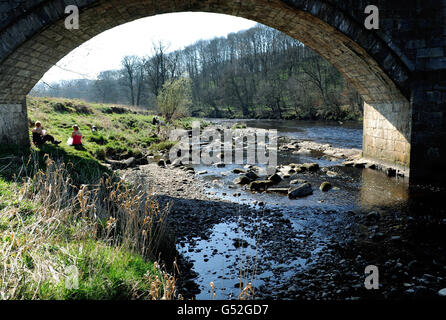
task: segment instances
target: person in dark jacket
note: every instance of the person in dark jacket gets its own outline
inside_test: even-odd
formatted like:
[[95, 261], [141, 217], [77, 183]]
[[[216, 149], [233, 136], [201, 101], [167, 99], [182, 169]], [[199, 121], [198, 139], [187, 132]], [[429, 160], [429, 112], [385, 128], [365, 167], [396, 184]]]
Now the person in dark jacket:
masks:
[[35, 121], [35, 126], [32, 131], [32, 140], [35, 146], [40, 146], [46, 143], [46, 142], [50, 142], [54, 144], [55, 145], [57, 145], [61, 143], [61, 141], [57, 141], [54, 137], [48, 134], [46, 134], [46, 130], [43, 130], [42, 126], [40, 121]]

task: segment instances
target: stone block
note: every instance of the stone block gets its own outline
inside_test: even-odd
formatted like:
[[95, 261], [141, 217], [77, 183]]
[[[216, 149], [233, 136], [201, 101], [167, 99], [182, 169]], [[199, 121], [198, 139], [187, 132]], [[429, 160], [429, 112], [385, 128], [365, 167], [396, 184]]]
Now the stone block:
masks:
[[28, 122], [27, 114], [26, 109], [22, 104], [0, 104], [0, 144], [16, 144], [28, 146], [29, 145]]

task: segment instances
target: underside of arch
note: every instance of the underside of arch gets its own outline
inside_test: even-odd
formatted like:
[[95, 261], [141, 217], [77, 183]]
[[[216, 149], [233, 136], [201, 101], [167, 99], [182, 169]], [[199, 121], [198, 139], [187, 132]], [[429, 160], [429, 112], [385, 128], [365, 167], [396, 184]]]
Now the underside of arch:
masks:
[[[335, 66], [354, 86], [364, 99], [364, 156], [407, 167], [410, 162], [411, 109], [408, 101], [409, 93], [408, 83], [409, 72], [405, 65], [383, 40], [351, 19], [341, 11], [323, 1], [309, 0], [282, 1], [278, 0], [219, 0], [158, 1], [140, 0], [76, 0], [80, 10], [80, 28], [76, 30], [67, 30], [64, 25], [64, 8], [73, 1], [53, 0], [55, 1], [37, 1], [35, 6], [17, 16], [0, 30], [0, 120], [0, 141], [17, 141], [28, 138], [11, 125], [21, 119], [25, 122], [26, 114], [25, 97], [32, 88], [53, 65], [78, 46], [102, 32], [122, 24], [141, 18], [166, 13], [192, 11], [220, 13], [242, 17], [267, 25], [283, 32], [297, 39], [317, 52]], [[181, 26], [165, 26], [171, 28], [181, 28]]]

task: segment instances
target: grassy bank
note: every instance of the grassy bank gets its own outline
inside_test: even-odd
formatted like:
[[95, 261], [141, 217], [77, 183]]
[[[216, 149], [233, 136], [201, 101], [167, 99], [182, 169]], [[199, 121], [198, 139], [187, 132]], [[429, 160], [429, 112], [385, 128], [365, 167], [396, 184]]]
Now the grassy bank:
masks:
[[[28, 114], [30, 125], [37, 120], [41, 121], [44, 128], [62, 142], [60, 148], [72, 155], [79, 155], [85, 158], [91, 158], [102, 160], [106, 157], [121, 158], [141, 153], [147, 150], [152, 146], [165, 140], [163, 132], [159, 132], [157, 127], [152, 124], [153, 116], [140, 109], [113, 105], [86, 103], [80, 100], [75, 100], [52, 98], [36, 98], [28, 97]], [[65, 141], [71, 136], [73, 124], [78, 124], [83, 135], [84, 150], [77, 150], [68, 146]], [[97, 126], [97, 131], [92, 133], [91, 126]]]
[[[28, 97], [28, 114], [30, 127], [39, 119], [44, 129], [62, 143], [57, 147], [47, 144], [38, 150], [53, 157], [61, 157], [81, 166], [88, 168], [92, 166], [97, 169], [91, 161], [98, 163], [102, 162], [107, 158], [115, 160], [125, 159], [131, 157], [142, 157], [152, 152], [167, 150], [175, 144], [168, 139], [170, 130], [174, 128], [191, 129], [192, 121], [200, 121], [202, 129], [209, 124], [204, 121], [193, 118], [185, 118], [176, 120], [170, 124], [158, 126], [152, 124], [153, 116], [143, 109], [135, 107], [89, 103], [79, 100], [56, 98], [46, 98]], [[65, 143], [71, 135], [73, 124], [78, 124], [83, 135], [83, 147], [77, 150]], [[91, 131], [92, 126], [97, 127], [97, 131]]]
[[[164, 271], [157, 262], [160, 252], [166, 257], [172, 255], [173, 241], [164, 228], [169, 208], [160, 208], [155, 200], [142, 189], [122, 182], [101, 162], [106, 158], [118, 159], [168, 148], [173, 144], [163, 137], [165, 127], [160, 130], [151, 124], [152, 116], [143, 111], [122, 106], [94, 105], [75, 100], [39, 98], [28, 99], [30, 124], [38, 119], [47, 131], [64, 142], [58, 146], [46, 144], [39, 149], [0, 148], [0, 299], [155, 299], [175, 297], [175, 278]], [[78, 150], [64, 143], [71, 135], [73, 124], [79, 124], [84, 135], [84, 147]], [[89, 126], [96, 126], [99, 130], [92, 133]]]
[[[167, 248], [171, 241], [164, 229], [164, 223], [168, 210], [161, 208], [144, 191], [133, 188], [119, 182], [112, 177], [100, 179], [99, 184], [93, 188], [85, 186], [81, 187], [72, 184], [69, 166], [46, 159], [46, 170], [37, 169], [39, 164], [33, 160], [22, 165], [22, 170], [34, 175], [21, 180], [12, 180], [3, 172], [12, 170], [5, 165], [6, 160], [4, 156], [0, 161], [0, 258], [0, 299], [136, 299], [173, 298], [175, 289], [175, 279], [165, 273], [155, 262], [158, 252]], [[76, 284], [70, 282], [74, 274], [76, 278]]]

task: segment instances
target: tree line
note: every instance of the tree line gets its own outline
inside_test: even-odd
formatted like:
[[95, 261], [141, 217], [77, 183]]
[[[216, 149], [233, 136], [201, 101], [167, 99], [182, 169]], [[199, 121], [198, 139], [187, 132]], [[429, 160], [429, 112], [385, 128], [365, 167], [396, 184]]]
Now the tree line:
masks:
[[169, 51], [167, 45], [162, 42], [153, 44], [152, 54], [143, 57], [135, 56], [127, 56], [122, 59], [122, 67], [118, 70], [102, 71], [95, 80], [82, 79], [56, 82], [49, 85], [39, 82], [32, 91], [31, 95], [79, 98], [94, 102], [128, 104], [158, 110], [159, 97], [164, 88], [178, 80], [189, 87], [191, 98], [188, 114], [197, 117], [304, 119], [323, 119], [332, 120], [357, 119], [362, 116], [362, 101], [360, 96], [355, 90], [330, 63], [300, 42], [276, 30], [259, 24], [253, 28], [210, 40], [201, 40], [180, 50]]

